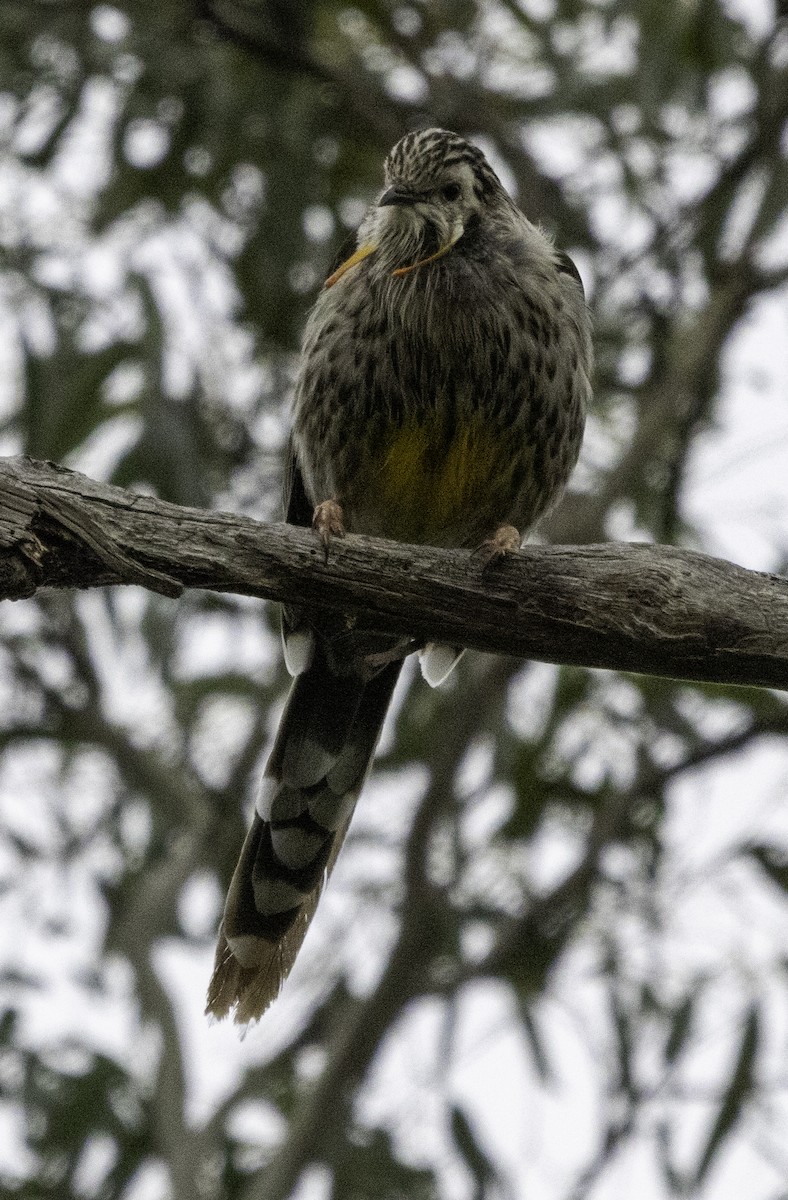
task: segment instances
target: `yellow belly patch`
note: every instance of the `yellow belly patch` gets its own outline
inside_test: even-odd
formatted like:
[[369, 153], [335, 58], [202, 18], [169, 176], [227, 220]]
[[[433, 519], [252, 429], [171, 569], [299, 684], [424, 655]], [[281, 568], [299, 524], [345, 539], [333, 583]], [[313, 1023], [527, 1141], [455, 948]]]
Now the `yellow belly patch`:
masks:
[[378, 463], [373, 469], [370, 482], [376, 505], [385, 516], [386, 533], [398, 540], [416, 542], [453, 543], [463, 538], [462, 529], [475, 522], [479, 515], [499, 511], [511, 488], [511, 474], [506, 469], [510, 459], [500, 439], [476, 421], [459, 427], [447, 443], [445, 432], [430, 424], [411, 424], [399, 428], [388, 442]]

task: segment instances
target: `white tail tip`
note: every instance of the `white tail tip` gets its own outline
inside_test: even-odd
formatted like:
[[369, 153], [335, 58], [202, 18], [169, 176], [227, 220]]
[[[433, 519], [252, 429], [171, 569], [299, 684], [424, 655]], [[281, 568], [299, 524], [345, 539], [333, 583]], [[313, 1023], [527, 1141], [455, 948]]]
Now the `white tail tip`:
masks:
[[420, 666], [423, 677], [428, 684], [432, 687], [440, 686], [453, 670], [463, 653], [462, 649], [447, 644], [437, 643], [428, 643], [419, 654]]
[[296, 677], [305, 672], [311, 664], [314, 651], [314, 636], [310, 631], [298, 630], [283, 637], [283, 645], [285, 665], [290, 675]]

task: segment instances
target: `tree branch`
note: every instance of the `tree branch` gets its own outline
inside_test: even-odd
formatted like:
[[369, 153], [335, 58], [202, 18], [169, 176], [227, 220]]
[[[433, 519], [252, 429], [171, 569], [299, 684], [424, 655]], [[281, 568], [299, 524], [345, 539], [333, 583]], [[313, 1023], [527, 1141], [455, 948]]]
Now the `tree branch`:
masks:
[[265, 525], [244, 517], [183, 507], [99, 483], [51, 464], [18, 458], [0, 460], [0, 598], [32, 596], [39, 587], [85, 587], [134, 583], [174, 597], [185, 587], [210, 589], [351, 612], [357, 628], [380, 630], [519, 657], [681, 678], [788, 689], [788, 581], [690, 551], [644, 544], [527, 547], [482, 575], [467, 552], [418, 547], [350, 535], [335, 545], [327, 565], [312, 531], [282, 524]]

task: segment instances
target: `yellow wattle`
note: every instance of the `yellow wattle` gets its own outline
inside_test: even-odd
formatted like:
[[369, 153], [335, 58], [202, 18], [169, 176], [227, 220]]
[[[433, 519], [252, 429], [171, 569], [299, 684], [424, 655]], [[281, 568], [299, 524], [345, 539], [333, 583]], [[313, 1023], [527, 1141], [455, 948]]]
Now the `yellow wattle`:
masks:
[[361, 246], [332, 273], [325, 281], [324, 288], [331, 288], [345, 273], [371, 254], [377, 249], [377, 244], [366, 243]]
[[401, 277], [422, 266], [434, 262], [449, 252], [463, 234], [465, 228], [459, 217], [454, 223], [451, 234], [446, 242], [434, 253], [409, 265], [398, 267], [391, 272], [394, 277]]

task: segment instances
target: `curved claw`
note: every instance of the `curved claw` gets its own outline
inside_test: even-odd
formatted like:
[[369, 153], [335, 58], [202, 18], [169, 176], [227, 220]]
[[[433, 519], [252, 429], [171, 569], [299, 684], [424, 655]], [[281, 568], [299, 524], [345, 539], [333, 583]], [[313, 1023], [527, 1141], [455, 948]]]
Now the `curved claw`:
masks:
[[505, 525], [498, 528], [491, 537], [486, 539], [472, 552], [471, 559], [473, 565], [480, 568], [483, 573], [508, 554], [516, 552], [520, 547], [522, 538], [519, 531], [513, 525]]
[[323, 546], [324, 552], [324, 561], [328, 564], [330, 544], [332, 537], [343, 537], [345, 532], [342, 506], [335, 499], [328, 499], [318, 504], [314, 509], [312, 527], [318, 535]]

